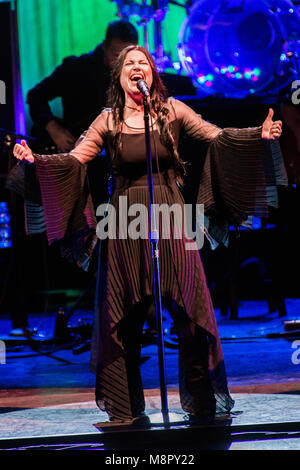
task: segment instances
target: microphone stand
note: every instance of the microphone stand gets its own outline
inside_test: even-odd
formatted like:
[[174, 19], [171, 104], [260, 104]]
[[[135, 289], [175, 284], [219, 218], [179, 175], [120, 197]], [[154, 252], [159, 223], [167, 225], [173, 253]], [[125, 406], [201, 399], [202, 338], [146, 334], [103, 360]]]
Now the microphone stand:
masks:
[[145, 138], [147, 162], [148, 182], [150, 209], [150, 239], [152, 254], [154, 291], [158, 342], [159, 374], [160, 378], [161, 408], [164, 424], [168, 424], [169, 420], [166, 382], [165, 371], [164, 346], [163, 341], [162, 312], [159, 263], [159, 251], [158, 247], [159, 235], [154, 207], [153, 173], [152, 168], [152, 162], [150, 136], [149, 121], [150, 106], [147, 97], [143, 95], [145, 130]]

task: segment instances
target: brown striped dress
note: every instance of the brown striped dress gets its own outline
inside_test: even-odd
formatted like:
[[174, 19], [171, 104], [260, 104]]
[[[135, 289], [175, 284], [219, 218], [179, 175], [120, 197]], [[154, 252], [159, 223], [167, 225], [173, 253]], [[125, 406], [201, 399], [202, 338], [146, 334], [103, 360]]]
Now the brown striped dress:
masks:
[[[92, 354], [92, 366], [96, 373], [96, 400], [99, 407], [107, 412], [111, 419], [129, 420], [142, 415], [145, 407], [139, 364], [142, 325], [153, 302], [153, 282], [150, 239], [117, 238], [102, 241], [101, 264], [99, 271]], [[196, 202], [205, 204], [205, 231], [213, 246], [219, 243], [226, 243], [229, 224], [247, 224], [251, 215], [267, 216], [269, 206], [277, 205], [277, 185], [286, 183], [286, 176], [278, 142], [266, 143], [260, 138], [261, 128], [236, 129], [221, 129], [207, 122], [180, 101], [172, 99], [169, 103], [170, 111], [170, 123], [176, 146], [182, 132], [191, 138], [206, 143], [208, 148]], [[183, 232], [181, 240], [173, 236], [159, 241], [161, 285], [162, 296], [173, 318], [179, 337], [179, 385], [182, 408], [190, 414], [217, 407], [217, 411], [228, 412], [234, 406], [228, 390], [224, 361], [213, 307], [198, 250], [185, 250], [186, 237]], [[43, 209], [49, 243], [60, 240], [66, 256], [84, 266], [96, 243], [95, 230], [96, 223], [86, 180], [85, 164], [98, 155], [103, 147], [110, 149], [112, 145], [112, 119], [110, 110], [105, 110], [98, 116], [74, 150], [69, 155], [35, 156], [35, 167], [41, 191], [40, 198], [27, 197], [27, 203]], [[122, 151], [111, 164], [115, 180], [115, 188], [110, 202], [119, 214], [119, 196], [126, 196], [128, 205], [143, 204], [149, 209], [144, 131], [124, 126], [122, 134]], [[151, 146], [153, 162], [155, 204], [178, 204], [183, 208], [184, 202], [174, 169], [174, 162], [168, 151], [161, 143], [158, 129], [155, 124], [151, 133]], [[173, 235], [176, 228], [173, 223], [171, 230]], [[155, 161], [159, 161], [159, 171]]]

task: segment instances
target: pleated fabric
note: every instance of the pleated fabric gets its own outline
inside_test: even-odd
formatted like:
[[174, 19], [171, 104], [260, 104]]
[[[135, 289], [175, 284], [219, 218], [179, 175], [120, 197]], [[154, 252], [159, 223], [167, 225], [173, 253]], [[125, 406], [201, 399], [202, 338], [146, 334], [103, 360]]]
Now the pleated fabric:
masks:
[[35, 170], [35, 165], [30, 165], [23, 161], [19, 161], [9, 173], [6, 183], [6, 188], [13, 191], [24, 199], [25, 232], [28, 235], [42, 233], [46, 231], [45, 217], [43, 208], [39, 183], [36, 177]]
[[206, 228], [213, 249], [220, 243], [227, 244], [228, 240], [228, 231], [229, 225], [251, 227], [251, 216], [268, 217], [270, 207], [278, 207], [278, 200], [277, 185], [286, 186], [288, 182], [279, 142], [275, 141], [265, 141], [261, 139], [261, 127], [244, 129], [226, 128], [212, 141], [209, 147], [200, 181], [197, 202], [204, 204], [206, 217]]
[[95, 233], [96, 221], [95, 213], [86, 175], [86, 166], [81, 164], [76, 158], [68, 154], [39, 155], [34, 153], [35, 165], [23, 161], [17, 164], [9, 173], [6, 183], [7, 189], [11, 189], [24, 198], [25, 202], [25, 228], [28, 235], [39, 233], [46, 231], [48, 243], [59, 242], [62, 256], [81, 267], [87, 270], [92, 252], [97, 242], [97, 238]]

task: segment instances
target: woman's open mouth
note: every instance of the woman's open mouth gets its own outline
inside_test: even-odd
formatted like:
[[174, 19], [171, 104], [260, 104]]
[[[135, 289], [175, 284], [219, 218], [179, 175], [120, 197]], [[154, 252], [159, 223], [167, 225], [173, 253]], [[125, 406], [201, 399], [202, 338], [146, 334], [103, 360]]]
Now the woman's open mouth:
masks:
[[136, 74], [132, 74], [130, 77], [130, 79], [132, 82], [136, 82], [141, 79], [144, 80], [144, 75], [141, 73], [134, 73]]

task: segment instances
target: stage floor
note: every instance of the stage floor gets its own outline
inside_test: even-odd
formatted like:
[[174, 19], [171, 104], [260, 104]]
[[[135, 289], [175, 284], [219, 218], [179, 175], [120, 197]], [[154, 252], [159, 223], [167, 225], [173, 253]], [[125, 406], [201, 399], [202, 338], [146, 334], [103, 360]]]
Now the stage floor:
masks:
[[[0, 316], [1, 341], [7, 339], [6, 361], [0, 365], [0, 449], [91, 449], [95, 450], [112, 449], [170, 449], [177, 450], [183, 447], [187, 449], [271, 450], [300, 450], [300, 337], [283, 337], [285, 320], [300, 319], [300, 299], [286, 299], [288, 317], [279, 318], [277, 313], [268, 314], [266, 302], [242, 302], [239, 311], [239, 319], [231, 320], [216, 313], [225, 360], [231, 394], [236, 402], [230, 416], [217, 418], [214, 424], [208, 427], [191, 428], [185, 424], [179, 424], [171, 429], [158, 425], [161, 421], [159, 385], [157, 363], [157, 348], [154, 344], [144, 347], [142, 352], [143, 362], [141, 366], [148, 414], [152, 424], [151, 429], [138, 432], [139, 440], [129, 430], [124, 433], [117, 430], [102, 432], [94, 425], [107, 420], [105, 414], [100, 412], [94, 402], [94, 375], [89, 372], [89, 351], [79, 355], [73, 355], [72, 347], [47, 345], [41, 346], [36, 350], [25, 344], [9, 344], [10, 317]], [[179, 402], [178, 389], [177, 350], [168, 346], [165, 351], [170, 419], [185, 420]], [[42, 316], [30, 315], [30, 326], [38, 326], [38, 330], [50, 334], [54, 329], [56, 313]], [[72, 319], [74, 323], [80, 318], [91, 316], [91, 312], [77, 312]]]

